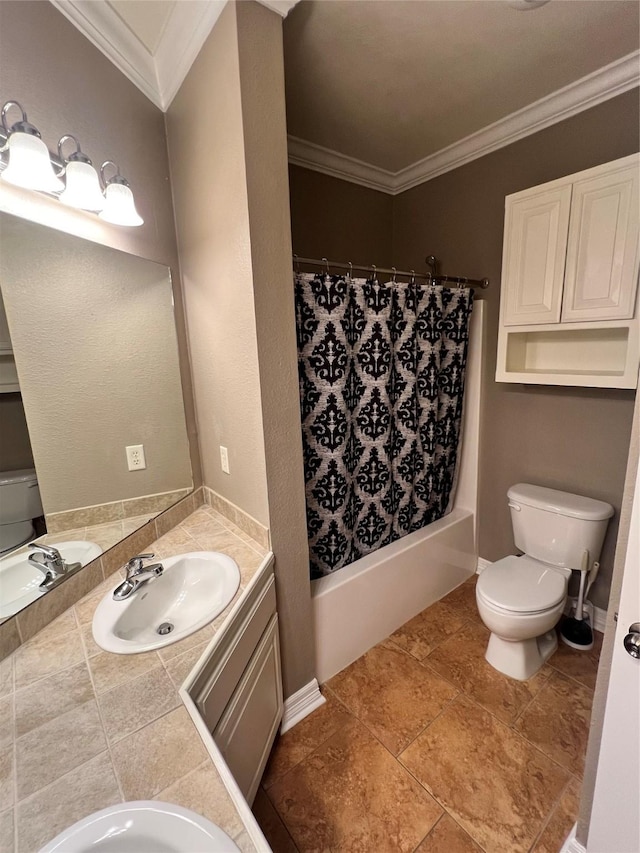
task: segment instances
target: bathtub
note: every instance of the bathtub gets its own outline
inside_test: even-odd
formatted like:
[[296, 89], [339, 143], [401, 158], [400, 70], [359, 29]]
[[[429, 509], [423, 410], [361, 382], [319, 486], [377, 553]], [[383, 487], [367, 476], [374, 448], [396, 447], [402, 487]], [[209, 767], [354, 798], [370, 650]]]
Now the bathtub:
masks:
[[312, 581], [311, 587], [316, 656], [316, 678], [322, 684], [402, 625], [473, 575], [477, 569], [476, 527], [480, 430], [480, 385], [482, 373], [484, 306], [479, 300], [474, 306], [471, 325], [459, 474], [454, 508], [447, 516], [366, 556], [331, 575]]

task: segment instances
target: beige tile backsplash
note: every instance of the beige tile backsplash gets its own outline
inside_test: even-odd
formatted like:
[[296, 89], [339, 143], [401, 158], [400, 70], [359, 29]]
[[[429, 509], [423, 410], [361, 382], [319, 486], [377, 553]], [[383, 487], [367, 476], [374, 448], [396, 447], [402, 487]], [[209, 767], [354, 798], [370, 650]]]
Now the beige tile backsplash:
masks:
[[91, 621], [98, 602], [119, 580], [114, 576], [103, 578], [135, 552], [151, 549], [161, 559], [180, 552], [215, 549], [234, 556], [241, 568], [241, 586], [229, 609], [237, 600], [263, 560], [267, 550], [208, 506], [195, 509], [193, 498], [168, 511], [173, 523], [154, 521], [116, 548], [117, 555], [101, 557], [99, 578], [71, 608], [63, 611], [0, 664], [0, 849], [31, 853], [71, 824], [94, 811], [122, 801], [154, 798], [183, 805], [213, 820], [233, 838], [242, 851], [255, 849], [240, 817], [179, 695], [179, 688], [224, 619], [228, 610], [201, 631], [157, 652], [134, 655], [115, 655], [102, 651], [92, 639]]

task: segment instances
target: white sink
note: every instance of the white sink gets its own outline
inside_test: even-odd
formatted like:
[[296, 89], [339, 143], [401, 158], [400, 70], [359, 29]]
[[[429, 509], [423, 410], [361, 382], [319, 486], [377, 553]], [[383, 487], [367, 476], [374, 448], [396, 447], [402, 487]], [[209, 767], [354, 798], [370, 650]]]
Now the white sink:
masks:
[[[22, 551], [0, 559], [0, 618], [5, 618], [17, 612], [47, 591], [39, 588], [45, 576], [42, 571], [27, 562], [31, 551]], [[102, 550], [97, 544], [86, 541], [66, 541], [61, 543], [49, 542], [47, 544], [57, 549], [67, 563], [81, 562], [83, 566], [100, 556]]]
[[[216, 552], [193, 552], [163, 560], [164, 573], [144, 584], [127, 599], [115, 601], [110, 590], [95, 610], [93, 621], [93, 635], [97, 644], [106, 651], [121, 654], [135, 654], [160, 648], [178, 641], [204, 627], [223, 611], [234, 597], [240, 582], [240, 573], [237, 563], [226, 555]], [[167, 624], [172, 626], [169, 633], [157, 633], [161, 625], [165, 631]]]
[[41, 849], [40, 853], [233, 853], [239, 849], [226, 833], [210, 821], [187, 809], [171, 804], [152, 801], [139, 801], [119, 804], [91, 814], [64, 831]]

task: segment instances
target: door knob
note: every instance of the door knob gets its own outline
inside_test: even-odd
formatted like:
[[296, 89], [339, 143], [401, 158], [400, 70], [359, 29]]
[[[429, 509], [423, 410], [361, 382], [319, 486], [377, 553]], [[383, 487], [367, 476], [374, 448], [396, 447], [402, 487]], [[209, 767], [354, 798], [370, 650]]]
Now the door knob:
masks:
[[640, 622], [636, 622], [629, 626], [629, 632], [625, 637], [623, 643], [628, 654], [637, 659], [640, 659]]

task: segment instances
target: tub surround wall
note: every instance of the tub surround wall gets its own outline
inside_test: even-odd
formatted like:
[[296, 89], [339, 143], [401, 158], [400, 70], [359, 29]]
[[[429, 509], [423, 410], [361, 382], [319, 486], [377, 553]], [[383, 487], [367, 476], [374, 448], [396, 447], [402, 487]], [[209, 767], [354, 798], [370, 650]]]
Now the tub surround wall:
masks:
[[0, 186], [0, 209], [72, 234], [170, 266], [173, 274], [173, 286], [180, 366], [192, 468], [196, 487], [200, 485], [200, 467], [173, 214], [163, 114], [90, 42], [49, 2], [7, 0], [0, 4], [0, 77], [5, 97], [19, 100], [51, 149], [65, 132], [75, 134], [95, 164], [110, 158], [117, 161], [123, 174], [130, 180], [138, 208], [145, 221], [144, 226], [129, 229], [112, 226], [93, 215], [67, 208], [56, 200], [5, 184]]
[[[166, 115], [173, 192], [184, 287], [205, 486], [270, 531], [275, 560], [285, 696], [290, 696], [313, 678], [313, 639], [308, 628], [311, 618], [293, 315], [282, 57], [282, 19], [274, 13], [254, 2], [227, 3]], [[228, 448], [230, 474], [222, 472], [219, 446]]]
[[[186, 639], [155, 652], [124, 657], [104, 652], [93, 642], [91, 623], [98, 602], [120, 579], [110, 571], [100, 586], [65, 612], [0, 665], [0, 793], [0, 849], [12, 851], [15, 836], [19, 853], [35, 850], [71, 824], [94, 811], [128, 800], [155, 799], [188, 807], [217, 823], [243, 851], [269, 851], [260, 831], [211, 738], [194, 725], [192, 702], [186, 707], [180, 687], [268, 557], [267, 551], [209, 508], [199, 508], [150, 543], [160, 560], [185, 551], [207, 549], [214, 536], [220, 549], [237, 560], [241, 570], [241, 586], [230, 605], [212, 623]], [[60, 739], [65, 739], [70, 748], [60, 750]]]

